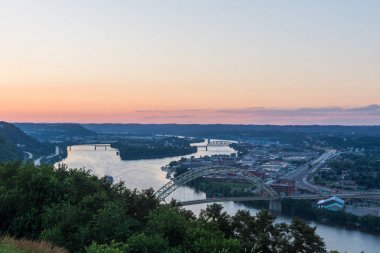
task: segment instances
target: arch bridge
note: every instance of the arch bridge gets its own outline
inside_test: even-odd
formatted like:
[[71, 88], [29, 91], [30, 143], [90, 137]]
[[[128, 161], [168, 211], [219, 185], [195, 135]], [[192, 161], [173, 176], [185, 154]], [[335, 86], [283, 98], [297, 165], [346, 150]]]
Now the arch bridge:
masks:
[[172, 193], [181, 186], [185, 186], [189, 182], [200, 177], [212, 174], [229, 173], [233, 173], [240, 176], [250, 183], [255, 186], [259, 186], [267, 199], [278, 199], [278, 194], [260, 178], [253, 175], [244, 169], [228, 166], [208, 166], [206, 167], [202, 167], [190, 170], [173, 179], [156, 191], [155, 195], [159, 200], [164, 201]]
[[280, 196], [260, 178], [253, 175], [247, 171], [236, 167], [226, 166], [210, 166], [206, 167], [202, 167], [194, 169], [182, 174], [168, 182], [154, 193], [159, 200], [164, 201], [172, 193], [180, 187], [193, 180], [200, 177], [212, 174], [229, 173], [233, 173], [240, 176], [253, 185], [261, 188], [262, 196], [232, 197], [216, 197], [203, 199], [199, 199], [187, 201], [180, 201], [179, 204], [183, 206], [196, 204], [217, 202], [234, 201], [244, 201], [265, 200], [269, 200], [269, 209], [277, 212], [281, 212], [281, 202], [283, 198], [300, 199], [310, 199], [315, 200], [327, 198], [335, 196], [345, 199], [365, 199], [380, 200], [380, 192], [359, 192], [312, 194], [305, 194], [286, 196]]

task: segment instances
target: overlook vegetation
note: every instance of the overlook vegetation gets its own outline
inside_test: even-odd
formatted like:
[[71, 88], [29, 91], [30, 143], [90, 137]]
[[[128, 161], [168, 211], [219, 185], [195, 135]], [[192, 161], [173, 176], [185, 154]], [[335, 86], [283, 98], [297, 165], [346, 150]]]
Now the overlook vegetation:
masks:
[[2, 237], [4, 238], [0, 238], [0, 252], [3, 253], [69, 253], [68, 251], [62, 248], [58, 247], [55, 246], [50, 243], [45, 242], [41, 241], [34, 241], [22, 239], [18, 240], [15, 239], [10, 237]]
[[154, 196], [152, 189], [140, 191], [128, 189], [123, 183], [111, 184], [104, 178], [99, 178], [82, 169], [72, 170], [62, 166], [56, 169], [47, 165], [37, 168], [31, 164], [8, 163], [0, 165], [0, 234], [33, 240], [43, 240], [65, 248], [72, 252], [106, 253], [113, 252], [190, 252], [260, 252], [264, 253], [279, 252], [326, 252], [322, 239], [315, 233], [315, 229], [298, 220], [294, 220], [291, 224], [274, 224], [274, 217], [266, 211], [261, 211], [254, 217], [247, 211], [238, 211], [235, 216], [230, 216], [223, 211], [221, 206], [216, 204], [208, 206], [197, 218], [191, 211], [182, 209], [174, 203], [162, 205]]

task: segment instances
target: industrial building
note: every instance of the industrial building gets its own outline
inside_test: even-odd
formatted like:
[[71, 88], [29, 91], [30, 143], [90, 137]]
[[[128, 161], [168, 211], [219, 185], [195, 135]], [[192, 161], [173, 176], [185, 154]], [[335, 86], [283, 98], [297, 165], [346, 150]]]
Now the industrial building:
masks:
[[321, 208], [333, 211], [339, 211], [344, 209], [345, 201], [339, 197], [333, 196], [333, 197], [326, 199], [318, 201], [317, 206], [318, 204], [318, 208]]

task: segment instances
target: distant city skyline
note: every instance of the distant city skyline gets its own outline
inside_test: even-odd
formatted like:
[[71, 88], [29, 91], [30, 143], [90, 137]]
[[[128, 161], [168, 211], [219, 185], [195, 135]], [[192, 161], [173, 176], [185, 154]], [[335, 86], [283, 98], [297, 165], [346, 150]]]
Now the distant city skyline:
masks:
[[181, 123], [286, 124], [319, 124], [380, 125], [380, 5], [380, 1], [334, 0], [304, 1], [292, 0], [277, 1], [273, 0], [251, 1], [246, 0], [140, 1], [102, 1], [98, 0], [36, 1], [6, 0], [0, 3], [0, 120], [15, 122], [148, 123]]

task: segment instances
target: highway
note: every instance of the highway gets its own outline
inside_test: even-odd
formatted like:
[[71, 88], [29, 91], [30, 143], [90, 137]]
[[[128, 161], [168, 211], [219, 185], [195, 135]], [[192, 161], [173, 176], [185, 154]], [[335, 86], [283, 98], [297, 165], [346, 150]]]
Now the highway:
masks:
[[296, 186], [298, 189], [307, 190], [313, 192], [329, 192], [332, 190], [329, 188], [312, 184], [308, 181], [308, 177], [312, 174], [316, 172], [328, 160], [338, 156], [340, 153], [333, 149], [330, 149], [323, 154], [319, 157], [310, 163], [301, 166], [297, 169], [285, 175], [284, 178], [296, 181]]
[[55, 148], [55, 153], [51, 155], [46, 157], [44, 156], [41, 157], [35, 160], [34, 163], [35, 166], [40, 166], [41, 164], [41, 160], [44, 158], [49, 159], [53, 157], [58, 156], [60, 153], [59, 148], [57, 145]]
[[28, 155], [28, 159], [31, 160], [33, 159], [33, 154], [31, 152], [23, 151]]

